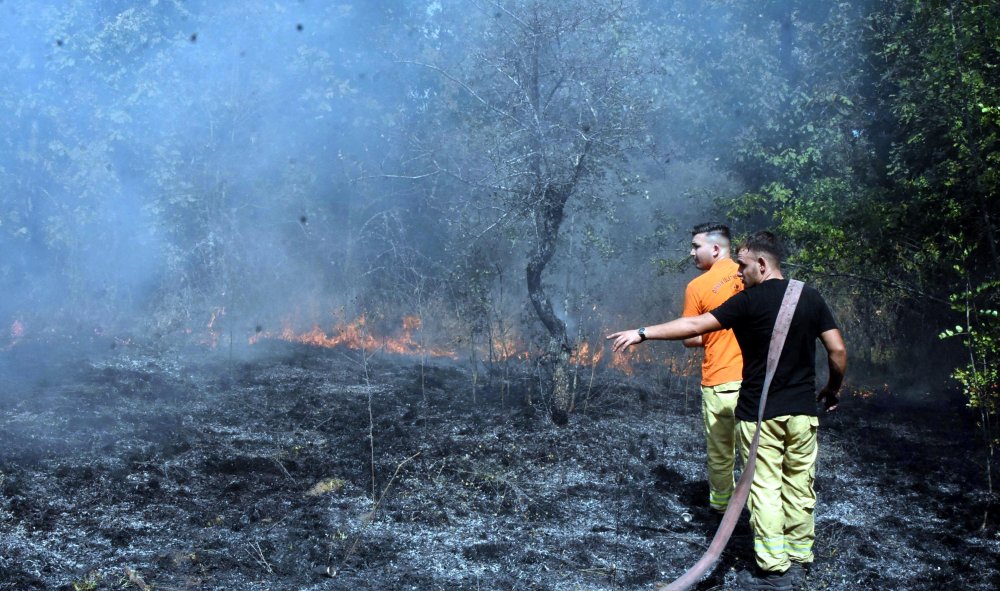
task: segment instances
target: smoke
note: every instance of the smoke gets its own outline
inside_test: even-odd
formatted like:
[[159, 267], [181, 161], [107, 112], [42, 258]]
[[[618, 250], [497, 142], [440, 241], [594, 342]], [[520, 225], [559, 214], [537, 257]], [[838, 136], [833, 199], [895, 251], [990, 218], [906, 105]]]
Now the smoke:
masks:
[[[479, 50], [479, 39], [460, 26], [469, 13], [497, 23], [509, 17], [488, 4], [401, 0], [392, 2], [200, 1], [0, 2], [0, 327], [43, 325], [96, 327], [106, 331], [181, 333], [204, 328], [213, 317], [218, 328], [244, 340], [288, 322], [307, 328], [364, 312], [379, 292], [405, 292], [395, 298], [407, 307], [473, 264], [468, 253], [481, 253], [479, 265], [502, 278], [506, 301], [495, 312], [516, 316], [527, 238], [500, 223], [492, 234], [486, 231], [502, 216], [484, 202], [489, 194], [442, 175], [432, 176], [425, 162], [459, 160], [461, 155], [438, 153], [428, 139], [462, 115], [443, 106], [469, 98], [445, 93], [446, 80], [433, 71], [412, 65], [431, 48], [454, 53], [455, 63]], [[794, 3], [767, 3], [765, 11], [681, 1], [650, 6], [640, 37], [624, 47], [645, 56], [648, 78], [633, 82], [656, 108], [648, 126], [650, 153], [629, 155], [645, 189], [626, 200], [607, 195], [581, 196], [609, 204], [595, 220], [593, 209], [577, 208], [547, 280], [571, 331], [599, 331], [611, 323], [664, 320], [679, 312], [681, 286], [693, 274], [657, 275], [657, 259], [684, 259], [690, 226], [705, 219], [726, 219], [713, 208], [715, 198], [739, 193], [740, 175], [724, 169], [731, 146], [778, 103], [778, 88], [745, 78], [751, 66], [779, 77], [782, 59], [792, 60], [787, 29], [772, 46], [755, 52], [770, 31], [792, 16]], [[501, 290], [500, 279], [482, 290]]]
[[368, 117], [377, 117], [379, 96], [360, 98], [364, 85], [371, 85], [373, 64], [382, 59], [366, 43], [386, 6], [365, 14], [365, 5], [294, 2], [183, 2], [163, 0], [137, 4], [132, 2], [4, 3], [0, 55], [4, 55], [2, 101], [7, 112], [0, 149], [0, 244], [5, 252], [0, 278], [7, 294], [0, 309], [0, 322], [8, 326], [15, 317], [75, 316], [92, 323], [134, 325], [137, 316], [164, 302], [163, 293], [178, 288], [205, 300], [188, 304], [226, 306], [238, 289], [253, 299], [247, 305], [276, 300], [291, 280], [316, 295], [327, 289], [349, 212], [365, 197], [352, 193], [344, 157], [373, 149]]

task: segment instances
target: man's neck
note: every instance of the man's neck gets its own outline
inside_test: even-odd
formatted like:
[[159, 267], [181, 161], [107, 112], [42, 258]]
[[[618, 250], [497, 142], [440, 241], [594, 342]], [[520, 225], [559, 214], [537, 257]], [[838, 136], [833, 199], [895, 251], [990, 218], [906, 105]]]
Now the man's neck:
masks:
[[717, 264], [724, 261], [731, 260], [730, 256], [727, 254], [723, 256], [720, 256], [712, 262], [712, 264], [710, 268], [709, 266], [709, 269], [715, 266]]

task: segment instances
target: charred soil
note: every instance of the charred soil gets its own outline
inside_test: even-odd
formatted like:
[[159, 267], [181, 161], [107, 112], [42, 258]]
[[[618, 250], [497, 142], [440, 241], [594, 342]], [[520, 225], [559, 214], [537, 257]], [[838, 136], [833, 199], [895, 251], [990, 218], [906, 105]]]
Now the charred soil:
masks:
[[[707, 506], [700, 413], [692, 384], [660, 370], [640, 371], [634, 379], [608, 369], [579, 375], [576, 408], [566, 428], [550, 423], [530, 368], [507, 367], [506, 379], [474, 377], [468, 365], [272, 343], [256, 361], [215, 360], [201, 351], [131, 346], [69, 353], [27, 342], [0, 354], [18, 372], [3, 386], [0, 422], [0, 590], [62, 589], [393, 590], [647, 589], [679, 575], [702, 554], [717, 525]], [[813, 589], [848, 590], [1000, 589], [1000, 541], [997, 497], [986, 494], [983, 452], [974, 423], [959, 403], [942, 395], [907, 400], [882, 392], [847, 398], [838, 412], [820, 419], [816, 561], [809, 578]], [[697, 589], [732, 589], [736, 571], [752, 565], [752, 541], [745, 513], [721, 561]]]

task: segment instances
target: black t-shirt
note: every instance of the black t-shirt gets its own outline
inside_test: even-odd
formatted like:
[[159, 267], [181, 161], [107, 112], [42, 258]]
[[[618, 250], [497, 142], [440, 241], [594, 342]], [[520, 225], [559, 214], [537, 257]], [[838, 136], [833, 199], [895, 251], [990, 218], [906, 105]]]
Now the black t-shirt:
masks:
[[[801, 294], [769, 391], [763, 419], [786, 415], [817, 415], [815, 396], [815, 362], [816, 340], [821, 333], [837, 327], [828, 306], [818, 292], [806, 284]], [[756, 421], [766, 371], [767, 355], [772, 331], [789, 280], [772, 279], [756, 285], [737, 294], [711, 312], [724, 328], [732, 328], [743, 353], [743, 380], [735, 414], [739, 420]]]

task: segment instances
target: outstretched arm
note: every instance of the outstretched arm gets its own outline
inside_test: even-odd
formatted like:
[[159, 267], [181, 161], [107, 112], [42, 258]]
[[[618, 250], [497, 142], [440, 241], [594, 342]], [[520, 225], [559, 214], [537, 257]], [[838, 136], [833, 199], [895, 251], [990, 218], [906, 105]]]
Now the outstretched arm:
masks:
[[[646, 327], [645, 331], [646, 339], [653, 340], [678, 340], [687, 339], [718, 330], [723, 327], [712, 313], [706, 313], [698, 316], [683, 317], [658, 325]], [[607, 336], [607, 340], [614, 340], [613, 350], [617, 352], [642, 341], [637, 329], [614, 332]]]
[[845, 343], [839, 330], [831, 329], [820, 334], [820, 339], [827, 351], [829, 370], [829, 375], [827, 383], [817, 394], [817, 401], [822, 402], [826, 411], [834, 411], [839, 403], [839, 393], [847, 367], [847, 355]]

